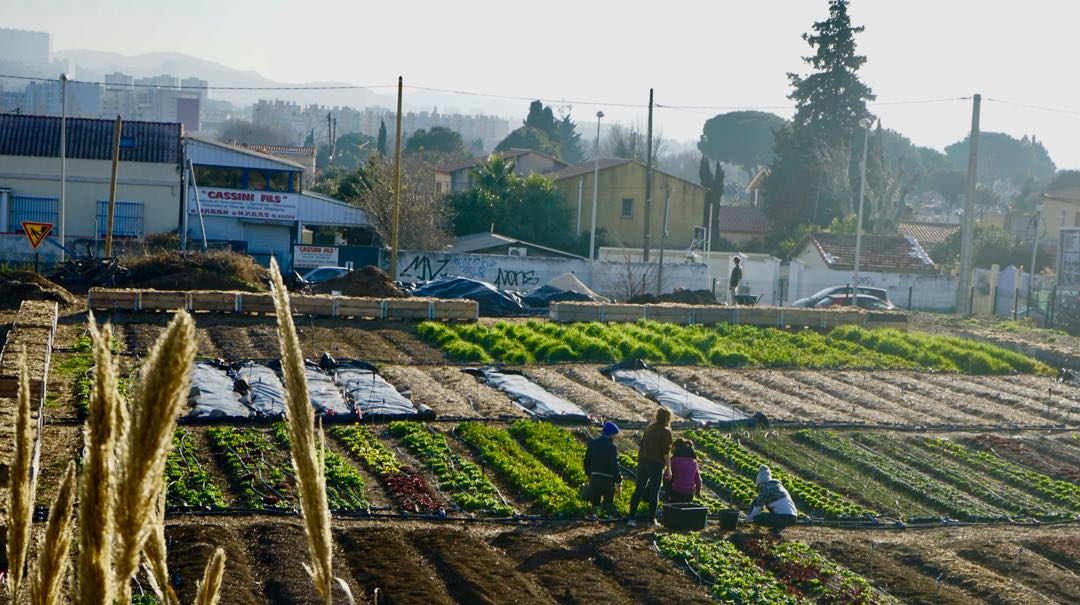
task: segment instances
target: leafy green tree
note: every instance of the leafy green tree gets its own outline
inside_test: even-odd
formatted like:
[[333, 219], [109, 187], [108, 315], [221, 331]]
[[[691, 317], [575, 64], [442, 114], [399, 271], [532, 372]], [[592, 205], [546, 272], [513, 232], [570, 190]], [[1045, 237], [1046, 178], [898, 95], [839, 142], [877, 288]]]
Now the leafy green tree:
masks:
[[957, 206], [966, 190], [966, 175], [964, 171], [949, 169], [941, 169], [928, 174], [922, 181], [922, 186], [924, 190], [935, 192], [942, 196], [948, 206]]
[[[353, 170], [365, 164], [372, 153], [372, 137], [359, 133], [347, 133], [337, 138], [334, 160], [334, 166], [347, 170]], [[329, 146], [325, 144], [318, 147], [316, 158], [316, 167], [322, 170], [327, 169], [329, 164]]]
[[785, 119], [770, 113], [757, 111], [736, 111], [718, 115], [706, 121], [703, 131], [697, 146], [700, 152], [712, 159], [738, 165], [753, 175], [759, 167], [771, 164], [774, 157], [774, 132], [785, 124]]
[[527, 126], [523, 126], [513, 131], [496, 146], [495, 151], [508, 151], [514, 149], [527, 149], [558, 158], [563, 154], [557, 140], [552, 140], [546, 132], [540, 129]]
[[[981, 226], [977, 225], [974, 230], [973, 245], [973, 265], [980, 268], [988, 268], [995, 263], [1003, 268], [1010, 265], [1020, 267], [1030, 264], [1031, 249], [1030, 244], [1025, 244], [1014, 238], [998, 226]], [[931, 248], [928, 252], [935, 263], [948, 268], [956, 268], [959, 264], [961, 241], [961, 234], [959, 230], [943, 242]]]
[[584, 161], [584, 155], [581, 146], [581, 135], [577, 132], [576, 125], [568, 113], [558, 123], [558, 129], [559, 141], [562, 152], [562, 160], [570, 164], [576, 164]]
[[870, 116], [865, 103], [875, 98], [870, 88], [860, 80], [857, 72], [867, 59], [856, 53], [855, 35], [865, 28], [852, 26], [847, 10], [849, 0], [830, 0], [828, 19], [812, 24], [813, 33], [804, 34], [803, 38], [814, 50], [814, 54], [804, 59], [814, 71], [810, 75], [788, 74], [793, 90], [789, 97], [797, 104], [793, 121], [776, 132], [776, 153], [771, 176], [763, 183], [764, 209], [780, 230], [790, 231], [802, 223], [828, 224], [833, 218], [852, 212], [851, 160], [855, 137], [862, 138], [858, 121]]
[[[1020, 187], [1027, 179], [1046, 180], [1054, 175], [1056, 167], [1042, 143], [1033, 137], [1026, 136], [1017, 139], [1005, 133], [991, 132], [983, 132], [979, 134], [977, 179], [980, 184], [990, 187], [1001, 181]], [[956, 170], [966, 170], [969, 162], [970, 135], [964, 139], [946, 147], [945, 152]]]
[[543, 105], [541, 101], [537, 100], [530, 103], [530, 109], [523, 126], [537, 129], [542, 131], [554, 140], [558, 138], [559, 132], [559, 126], [554, 116], [552, 109]]
[[380, 120], [380, 126], [377, 138], [377, 150], [378, 154], [385, 157], [387, 152], [387, 130], [384, 120]]
[[265, 145], [294, 145], [297, 141], [286, 131], [280, 127], [257, 124], [244, 120], [230, 119], [220, 127], [218, 138], [224, 141], [241, 143]]
[[472, 170], [470, 189], [450, 195], [448, 202], [453, 211], [453, 232], [457, 235], [491, 231], [553, 248], [586, 254], [589, 236], [577, 237], [571, 234], [571, 212], [552, 179], [538, 175], [523, 177], [514, 173], [514, 162], [494, 153], [486, 162]]
[[466, 150], [460, 133], [445, 127], [435, 126], [428, 130], [420, 129], [411, 135], [406, 143], [405, 152], [410, 153], [431, 152], [464, 155]]

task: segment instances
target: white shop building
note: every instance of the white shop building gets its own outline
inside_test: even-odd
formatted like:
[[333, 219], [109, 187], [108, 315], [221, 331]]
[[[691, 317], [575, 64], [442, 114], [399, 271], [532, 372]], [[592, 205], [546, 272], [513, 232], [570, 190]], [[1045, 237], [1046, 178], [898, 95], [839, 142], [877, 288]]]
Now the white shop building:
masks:
[[304, 167], [298, 163], [225, 143], [188, 135], [185, 139], [186, 158], [190, 163], [190, 170], [185, 170], [187, 209], [183, 228], [189, 249], [201, 247], [205, 238], [208, 245], [229, 244], [235, 250], [244, 251], [265, 265], [273, 255], [283, 267], [291, 267], [293, 246], [301, 243], [304, 228], [309, 226], [364, 227], [368, 224], [363, 212], [355, 207], [319, 194], [304, 191]]

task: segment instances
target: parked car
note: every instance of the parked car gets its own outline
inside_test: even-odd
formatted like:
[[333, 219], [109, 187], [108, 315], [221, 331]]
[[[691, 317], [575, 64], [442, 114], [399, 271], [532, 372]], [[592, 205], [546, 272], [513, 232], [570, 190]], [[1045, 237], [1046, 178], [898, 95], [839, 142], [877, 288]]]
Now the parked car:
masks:
[[[890, 302], [867, 294], [858, 294], [855, 303], [860, 308], [878, 310], [895, 310], [898, 308]], [[850, 294], [837, 294], [828, 296], [818, 302], [814, 307], [819, 308], [849, 307], [853, 305]]]
[[318, 283], [342, 276], [350, 272], [349, 268], [334, 266], [326, 266], [316, 268], [303, 275], [304, 282], [308, 284], [314, 284]]
[[[811, 296], [799, 299], [790, 304], [793, 307], [816, 307], [818, 303], [827, 297], [835, 295], [850, 296], [852, 288], [849, 286], [833, 286], [822, 290]], [[860, 286], [856, 289], [860, 295], [868, 295], [877, 298], [886, 303], [891, 304], [886, 289], [866, 286]]]

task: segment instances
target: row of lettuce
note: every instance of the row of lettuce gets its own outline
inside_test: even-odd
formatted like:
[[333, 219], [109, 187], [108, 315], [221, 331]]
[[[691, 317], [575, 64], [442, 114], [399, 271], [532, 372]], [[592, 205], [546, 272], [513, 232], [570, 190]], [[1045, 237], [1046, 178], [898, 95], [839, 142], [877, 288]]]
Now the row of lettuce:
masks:
[[453, 324], [426, 321], [417, 326], [417, 336], [442, 348], [451, 359], [465, 362], [518, 364], [576, 362], [613, 363], [632, 358], [660, 363], [730, 367], [779, 367], [856, 369], [919, 369], [976, 374], [1050, 373], [1050, 368], [1030, 357], [998, 347], [946, 335], [844, 326], [825, 333], [807, 329], [792, 331], [743, 325], [719, 324], [714, 326], [682, 325], [645, 320], [634, 323], [606, 323], [596, 322], [565, 324], [532, 320], [524, 322]]
[[[715, 512], [733, 507], [745, 509], [757, 493], [753, 480], [760, 464], [768, 464], [792, 494], [803, 513], [816, 518], [862, 520], [895, 519], [911, 522], [925, 517], [977, 521], [1029, 519], [1050, 520], [1074, 518], [1080, 514], [1080, 485], [1033, 469], [981, 447], [976, 442], [873, 432], [837, 432], [805, 429], [794, 432], [752, 431], [735, 435], [715, 429], [696, 429], [683, 433], [696, 444], [705, 491], [697, 501]], [[479, 422], [464, 422], [447, 432], [419, 422], [392, 422], [387, 431], [426, 473], [414, 467], [371, 428], [358, 425], [334, 427], [329, 434], [347, 455], [326, 449], [327, 491], [332, 508], [342, 511], [364, 511], [374, 509], [361, 468], [375, 478], [392, 501], [381, 504], [409, 513], [494, 515], [535, 514], [574, 517], [593, 512], [578, 488], [587, 481], [583, 463], [587, 431], [520, 419], [505, 428]], [[214, 427], [207, 429], [208, 442], [234, 494], [231, 505], [259, 509], [296, 507], [295, 488], [284, 429], [278, 424], [268, 431], [254, 428]], [[168, 463], [170, 505], [189, 507], [225, 507], [227, 501], [186, 429], [179, 429]], [[632, 436], [616, 438], [626, 479], [615, 503], [618, 514], [626, 515], [637, 462]]]

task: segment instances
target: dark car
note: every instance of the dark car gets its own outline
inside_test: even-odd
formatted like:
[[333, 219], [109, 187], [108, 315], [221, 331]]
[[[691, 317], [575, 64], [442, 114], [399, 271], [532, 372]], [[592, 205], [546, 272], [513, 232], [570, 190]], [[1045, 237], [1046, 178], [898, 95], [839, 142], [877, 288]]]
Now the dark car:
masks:
[[342, 276], [350, 272], [350, 268], [334, 266], [325, 266], [314, 269], [303, 275], [304, 282], [308, 284], [315, 284]]
[[[860, 308], [878, 310], [894, 310], [898, 308], [890, 302], [867, 294], [858, 294], [855, 303]], [[828, 295], [815, 305], [816, 308], [833, 308], [848, 307], [852, 306], [851, 296], [847, 294]]]
[[[852, 288], [849, 286], [833, 286], [822, 290], [811, 296], [799, 299], [790, 304], [793, 307], [815, 307], [825, 298], [836, 295], [843, 296], [850, 296]], [[886, 303], [891, 304], [886, 289], [866, 286], [860, 286], [857, 288], [859, 295], [868, 295], [877, 298]]]

